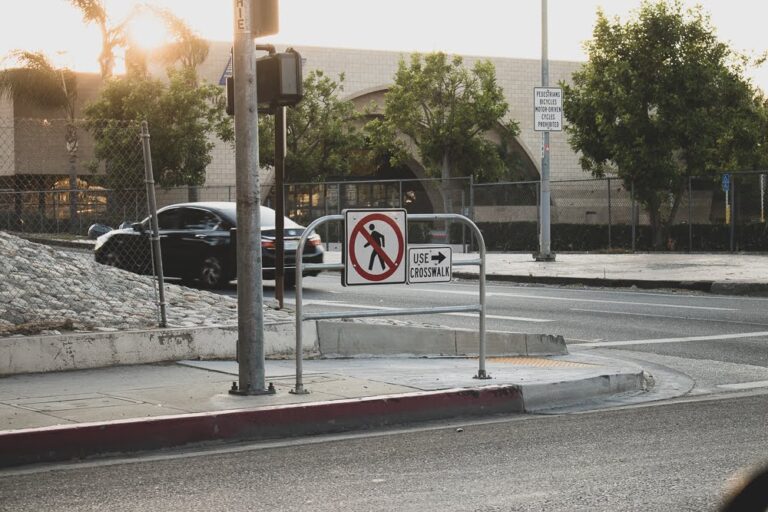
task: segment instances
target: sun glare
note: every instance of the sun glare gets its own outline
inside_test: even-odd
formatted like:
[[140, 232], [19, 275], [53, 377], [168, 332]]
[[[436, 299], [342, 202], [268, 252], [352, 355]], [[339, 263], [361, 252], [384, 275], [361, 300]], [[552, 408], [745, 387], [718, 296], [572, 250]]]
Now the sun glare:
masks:
[[163, 21], [151, 13], [147, 12], [142, 12], [134, 17], [130, 22], [128, 26], [128, 31], [129, 37], [132, 42], [145, 50], [150, 50], [155, 49], [169, 42], [171, 38], [167, 28]]

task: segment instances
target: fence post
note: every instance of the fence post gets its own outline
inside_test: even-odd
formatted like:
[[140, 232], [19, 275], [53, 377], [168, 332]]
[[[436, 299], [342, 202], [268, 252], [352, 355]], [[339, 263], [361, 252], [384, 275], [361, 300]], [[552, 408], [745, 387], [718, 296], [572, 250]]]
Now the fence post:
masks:
[[608, 249], [611, 249], [612, 243], [612, 234], [611, 230], [612, 224], [612, 212], [611, 189], [611, 179], [607, 178], [608, 203]]
[[161, 318], [160, 327], [167, 327], [167, 320], [163, 272], [158, 223], [151, 154], [150, 145], [150, 136], [147, 122], [142, 120], [141, 127], [141, 132], [145, 171], [145, 180], [147, 193], [147, 197], [152, 233], [151, 239], [153, 248], [154, 265], [158, 281], [159, 305]]
[[736, 181], [735, 176], [732, 172], [731, 177], [729, 190], [731, 202], [730, 229], [730, 252], [735, 252], [735, 220], [736, 212], [735, 195]]
[[689, 237], [688, 252], [691, 253], [693, 252], [692, 236], [692, 225], [693, 221], [692, 212], [692, 205], [693, 201], [692, 190], [692, 177], [688, 175], [688, 231]]
[[634, 181], [632, 181], [631, 186], [631, 210], [632, 224], [631, 235], [632, 239], [631, 244], [632, 252], [634, 253], [636, 249], [636, 222], [637, 218], [636, 211], [636, 205], [635, 192]]
[[[474, 198], [475, 186], [474, 179], [473, 175], [469, 175], [469, 213], [468, 217], [474, 222], [474, 214], [475, 196]], [[474, 233], [470, 231], [470, 236], [469, 251], [473, 250], [474, 244]]]

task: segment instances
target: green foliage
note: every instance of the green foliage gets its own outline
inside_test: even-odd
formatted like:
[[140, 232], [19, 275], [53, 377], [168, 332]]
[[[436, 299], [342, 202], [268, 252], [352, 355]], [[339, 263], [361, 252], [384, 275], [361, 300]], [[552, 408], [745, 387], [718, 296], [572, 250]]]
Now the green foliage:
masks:
[[[343, 90], [344, 75], [340, 75], [338, 82], [325, 75], [322, 71], [316, 70], [308, 73], [303, 82], [303, 99], [298, 105], [287, 109], [287, 128], [286, 181], [296, 182], [307, 181], [321, 181], [326, 177], [347, 175], [365, 160], [363, 137], [355, 122], [359, 117], [351, 102], [338, 99]], [[264, 165], [274, 165], [274, 116], [268, 115], [259, 117], [259, 142], [260, 162]]]
[[369, 124], [369, 140], [377, 144], [379, 153], [388, 150], [393, 154], [393, 165], [397, 165], [407, 152], [405, 142], [396, 138], [398, 132], [404, 134], [416, 148], [422, 162], [430, 176], [446, 178], [472, 175], [479, 181], [492, 181], [502, 176], [507, 171], [497, 146], [482, 135], [492, 129], [501, 130], [505, 136], [515, 136], [520, 130], [515, 122], [503, 120], [509, 109], [502, 90], [496, 81], [495, 68], [490, 61], [478, 61], [471, 71], [464, 67], [462, 58], [458, 56], [450, 58], [444, 53], [432, 53], [427, 55], [413, 54], [409, 64], [401, 59], [392, 86], [386, 95], [385, 117]]
[[581, 152], [581, 166], [597, 178], [614, 173], [623, 179], [627, 187], [634, 183], [636, 196], [648, 211], [655, 231], [657, 245], [664, 239], [663, 232], [674, 220], [687, 176], [712, 174], [717, 171], [754, 168], [765, 163], [765, 151], [758, 149], [765, 140], [766, 112], [762, 99], [742, 76], [743, 60], [717, 38], [708, 18], [699, 7], [684, 12], [680, 2], [647, 2], [623, 25], [618, 18], [610, 20], [599, 10], [592, 40], [586, 44], [589, 62], [573, 76], [573, 86], [564, 84], [564, 111], [569, 124], [567, 128], [572, 149]]
[[234, 137], [232, 122], [224, 113], [222, 89], [212, 85], [194, 86], [193, 70], [170, 71], [167, 85], [161, 81], [136, 76], [113, 80], [108, 83], [99, 100], [85, 108], [87, 127], [96, 139], [96, 158], [106, 163], [110, 186], [120, 188], [135, 188], [143, 185], [143, 168], [135, 165], [138, 123], [144, 120], [148, 122], [151, 135], [152, 160], [156, 183], [164, 187], [204, 184], [206, 167], [211, 161], [210, 152], [214, 145], [209, 136], [214, 134], [224, 141], [231, 141]]

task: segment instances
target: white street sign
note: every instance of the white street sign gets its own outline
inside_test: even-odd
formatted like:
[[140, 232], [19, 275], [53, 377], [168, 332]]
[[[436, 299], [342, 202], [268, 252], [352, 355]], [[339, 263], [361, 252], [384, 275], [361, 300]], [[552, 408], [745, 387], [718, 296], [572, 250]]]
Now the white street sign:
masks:
[[408, 283], [450, 282], [452, 277], [452, 251], [449, 246], [429, 245], [422, 246], [408, 246]]
[[387, 209], [385, 210], [345, 210], [345, 245], [343, 253], [345, 266], [343, 285], [389, 284], [406, 282], [405, 248], [407, 247], [407, 214], [405, 209]]
[[563, 94], [561, 88], [537, 87], [534, 90], [534, 131], [562, 131]]

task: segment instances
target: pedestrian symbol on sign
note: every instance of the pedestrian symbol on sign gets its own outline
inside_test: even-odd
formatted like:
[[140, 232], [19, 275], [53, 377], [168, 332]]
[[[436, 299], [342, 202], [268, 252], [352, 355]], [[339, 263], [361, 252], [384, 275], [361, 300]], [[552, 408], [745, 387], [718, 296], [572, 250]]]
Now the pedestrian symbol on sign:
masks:
[[376, 257], [378, 257], [382, 270], [385, 270], [384, 256], [382, 256], [385, 245], [385, 236], [375, 230], [375, 226], [372, 222], [369, 226], [370, 234], [370, 241], [365, 244], [364, 247], [372, 246], [372, 250], [368, 267], [369, 272], [373, 269], [373, 265]]

